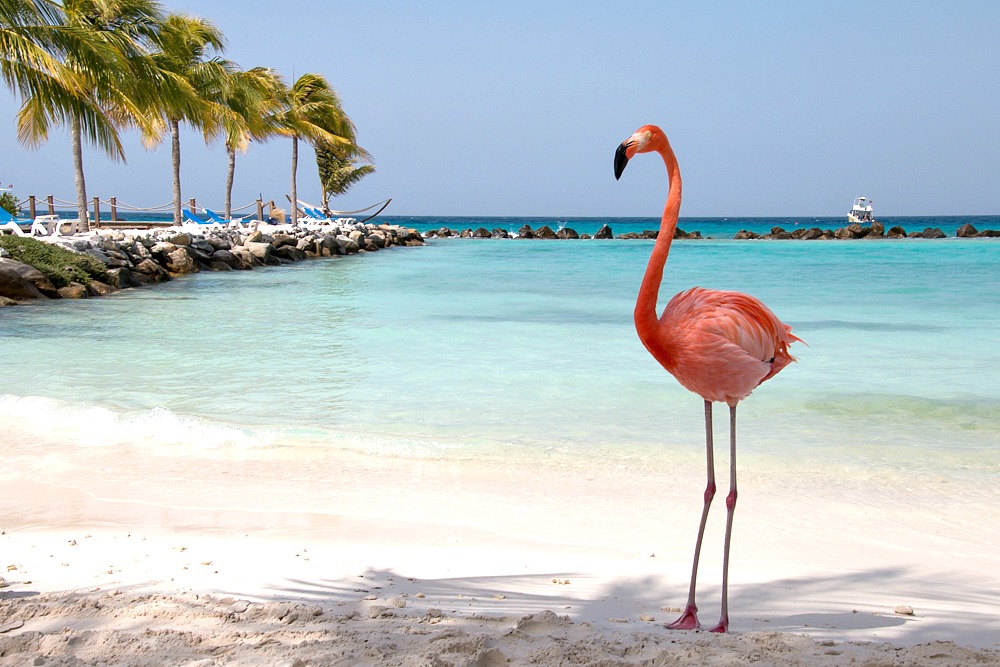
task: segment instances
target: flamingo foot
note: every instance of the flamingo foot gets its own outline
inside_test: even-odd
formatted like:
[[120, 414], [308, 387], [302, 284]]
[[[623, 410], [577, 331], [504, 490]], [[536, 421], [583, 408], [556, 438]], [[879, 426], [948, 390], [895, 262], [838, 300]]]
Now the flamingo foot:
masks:
[[680, 617], [676, 620], [666, 626], [668, 629], [689, 630], [696, 630], [700, 628], [700, 623], [697, 616], [697, 608], [693, 605], [688, 605]]
[[719, 633], [724, 634], [728, 632], [728, 628], [729, 624], [728, 618], [722, 617], [717, 625], [708, 630], [708, 632], [715, 633]]

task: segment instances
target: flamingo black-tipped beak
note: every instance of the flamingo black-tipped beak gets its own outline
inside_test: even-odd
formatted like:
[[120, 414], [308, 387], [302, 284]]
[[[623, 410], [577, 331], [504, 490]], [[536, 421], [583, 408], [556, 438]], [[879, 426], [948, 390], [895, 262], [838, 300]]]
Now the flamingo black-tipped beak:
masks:
[[614, 161], [614, 171], [616, 180], [618, 180], [623, 172], [628, 162], [629, 158], [627, 154], [627, 149], [630, 144], [629, 140], [620, 144], [616, 151]]

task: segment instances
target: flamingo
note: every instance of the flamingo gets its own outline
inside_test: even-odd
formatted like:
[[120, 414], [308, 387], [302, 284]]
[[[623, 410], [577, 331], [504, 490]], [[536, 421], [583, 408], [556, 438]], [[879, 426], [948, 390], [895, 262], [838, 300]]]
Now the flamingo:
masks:
[[629, 160], [638, 153], [658, 152], [666, 165], [669, 190], [658, 235], [644, 274], [634, 310], [634, 322], [638, 336], [650, 354], [686, 388], [702, 397], [704, 402], [707, 460], [707, 483], [702, 514], [696, 540], [687, 601], [681, 616], [666, 627], [689, 630], [700, 628], [695, 597], [698, 565], [709, 509], [716, 490], [713, 451], [712, 402], [724, 402], [729, 406], [730, 426], [730, 489], [726, 500], [727, 516], [724, 545], [721, 611], [720, 622], [709, 631], [723, 633], [728, 632], [728, 576], [731, 535], [737, 495], [736, 470], [736, 405], [763, 382], [774, 376], [795, 359], [788, 352], [788, 344], [801, 340], [766, 306], [756, 298], [739, 292], [711, 290], [696, 287], [680, 292], [672, 298], [658, 318], [656, 311], [658, 293], [679, 215], [682, 186], [677, 159], [664, 132], [656, 125], [644, 125], [618, 146], [614, 162], [615, 178], [619, 179]]

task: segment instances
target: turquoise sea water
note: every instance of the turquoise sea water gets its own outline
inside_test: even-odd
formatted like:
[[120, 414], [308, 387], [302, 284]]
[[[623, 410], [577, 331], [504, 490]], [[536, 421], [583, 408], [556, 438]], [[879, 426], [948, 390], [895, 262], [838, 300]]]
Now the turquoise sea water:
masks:
[[[627, 461], [652, 466], [702, 465], [704, 436], [701, 399], [685, 391], [649, 357], [635, 336], [630, 315], [652, 241], [535, 241], [444, 239], [427, 245], [246, 272], [200, 273], [159, 286], [83, 301], [62, 301], [0, 309], [0, 442], [88, 447], [161, 447], [229, 452], [244, 456], [276, 448], [308, 448], [311, 453], [347, 449], [373, 456], [487, 461], [498, 458], [615, 466]], [[793, 346], [798, 360], [740, 406], [740, 451], [754, 468], [940, 481], [996, 488], [1000, 472], [1000, 239], [943, 240], [824, 242], [703, 240], [674, 243], [659, 302], [688, 286], [742, 290], [760, 297], [809, 344]], [[550, 219], [400, 218], [389, 220], [428, 229], [556, 224]], [[681, 227], [715, 237], [742, 228], [766, 231], [791, 219], [682, 220]], [[921, 218], [909, 227], [941, 226], [950, 236], [965, 219]], [[656, 227], [656, 220], [610, 221], [616, 232]], [[567, 219], [563, 223], [589, 233], [608, 220]], [[725, 409], [718, 409], [717, 442], [725, 442]], [[1000, 228], [1000, 218], [971, 220], [979, 228]]]

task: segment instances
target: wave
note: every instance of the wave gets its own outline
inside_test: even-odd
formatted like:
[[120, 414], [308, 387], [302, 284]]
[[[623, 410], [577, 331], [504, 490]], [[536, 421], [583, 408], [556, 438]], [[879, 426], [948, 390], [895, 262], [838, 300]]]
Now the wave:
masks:
[[114, 446], [128, 444], [146, 444], [156, 446], [186, 446], [198, 449], [213, 449], [228, 448], [249, 449], [273, 447], [279, 441], [280, 433], [273, 429], [248, 428], [220, 423], [194, 416], [179, 415], [163, 407], [134, 412], [88, 403], [72, 402], [36, 396], [18, 396], [5, 394], [0, 396], [0, 419], [5, 427], [18, 430], [25, 436], [47, 441], [54, 441], [81, 446]]

